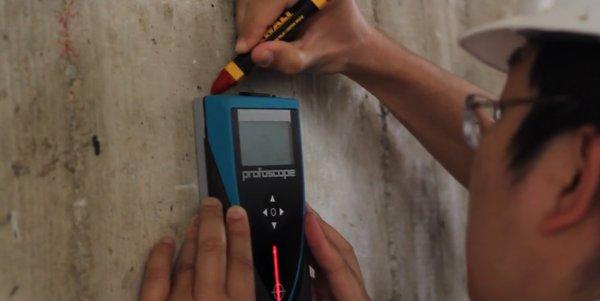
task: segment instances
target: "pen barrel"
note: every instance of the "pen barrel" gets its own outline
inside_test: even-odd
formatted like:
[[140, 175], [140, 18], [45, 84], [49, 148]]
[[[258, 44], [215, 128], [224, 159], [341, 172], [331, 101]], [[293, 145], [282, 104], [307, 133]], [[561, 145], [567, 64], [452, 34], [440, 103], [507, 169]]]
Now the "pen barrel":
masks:
[[276, 40], [290, 41], [294, 39], [298, 31], [301, 24], [307, 19], [318, 11], [319, 11], [319, 7], [311, 0], [301, 0], [289, 9], [285, 11], [267, 31], [263, 37], [263, 41], [278, 41]]
[[249, 74], [252, 70], [254, 66], [254, 64], [252, 61], [251, 57], [251, 53], [245, 53], [236, 56], [233, 61], [243, 72], [245, 76], [246, 75]]

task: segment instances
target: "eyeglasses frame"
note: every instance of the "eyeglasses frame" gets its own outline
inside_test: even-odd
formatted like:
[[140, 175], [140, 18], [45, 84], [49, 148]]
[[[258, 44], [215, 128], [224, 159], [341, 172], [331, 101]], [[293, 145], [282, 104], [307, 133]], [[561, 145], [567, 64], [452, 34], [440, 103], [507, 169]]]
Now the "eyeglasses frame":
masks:
[[492, 108], [492, 119], [490, 123], [495, 123], [501, 119], [506, 109], [510, 107], [529, 104], [566, 102], [573, 99], [567, 96], [537, 97], [515, 98], [499, 101], [480, 94], [468, 94], [465, 99], [465, 108], [463, 120], [463, 134], [467, 144], [473, 149], [477, 149], [482, 133], [482, 122], [481, 118], [477, 116], [476, 110], [480, 108]]

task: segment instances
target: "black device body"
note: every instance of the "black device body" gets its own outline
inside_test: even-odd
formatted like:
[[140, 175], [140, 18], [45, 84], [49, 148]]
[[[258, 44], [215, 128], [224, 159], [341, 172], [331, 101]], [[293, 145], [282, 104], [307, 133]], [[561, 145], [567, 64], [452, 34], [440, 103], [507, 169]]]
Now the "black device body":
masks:
[[242, 95], [220, 95], [207, 97], [194, 103], [194, 109], [200, 190], [201, 196], [207, 195], [220, 199], [226, 209], [232, 205], [240, 205], [247, 211], [251, 229], [256, 293], [258, 301], [310, 300], [310, 281], [303, 227], [304, 221], [304, 187], [298, 104], [295, 100], [262, 96]]

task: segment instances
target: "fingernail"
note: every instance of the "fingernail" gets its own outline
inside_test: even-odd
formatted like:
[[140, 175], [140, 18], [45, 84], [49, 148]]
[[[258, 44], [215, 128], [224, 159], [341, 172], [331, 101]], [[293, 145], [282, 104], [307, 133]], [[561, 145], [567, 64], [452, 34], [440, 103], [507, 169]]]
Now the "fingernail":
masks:
[[320, 219], [321, 218], [318, 212], [313, 209], [312, 206], [310, 206], [307, 202], [307, 213], [315, 214], [314, 215], [314, 216]]
[[227, 212], [227, 217], [228, 219], [237, 220], [241, 219], [245, 214], [245, 211], [242, 207], [238, 206], [232, 206]]
[[272, 52], [270, 51], [266, 51], [262, 54], [262, 58], [257, 62], [260, 67], [266, 67], [270, 66], [274, 58], [274, 56]]
[[317, 215], [316, 215], [314, 211], [307, 212], [307, 213], [305, 217], [305, 222], [307, 226], [309, 223], [317, 225], [320, 229], [319, 219]]
[[239, 38], [237, 41], [235, 48], [235, 50], [237, 53], [241, 53], [245, 52], [247, 45], [244, 39], [243, 38]]
[[201, 200], [201, 206], [207, 206], [216, 205], [220, 205], [220, 203], [217, 199], [208, 197], [210, 198], [205, 198]]
[[162, 243], [172, 245], [175, 243], [174, 239], [170, 236], [166, 236], [164, 237], [159, 241]]

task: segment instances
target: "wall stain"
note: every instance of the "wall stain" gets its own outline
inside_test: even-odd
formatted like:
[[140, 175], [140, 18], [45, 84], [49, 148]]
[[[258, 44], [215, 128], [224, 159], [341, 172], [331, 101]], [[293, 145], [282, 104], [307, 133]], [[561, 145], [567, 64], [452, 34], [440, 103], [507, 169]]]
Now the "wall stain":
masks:
[[137, 8], [139, 9], [139, 15], [138, 22], [144, 34], [147, 34], [149, 31], [148, 17], [145, 9], [141, 6]]
[[58, 22], [60, 26], [59, 37], [58, 43], [61, 45], [61, 49], [60, 53], [61, 57], [66, 58], [77, 58], [78, 54], [73, 47], [70, 34], [70, 28], [73, 17], [74, 19], [77, 15], [77, 12], [72, 9], [73, 0], [65, 0], [65, 9], [58, 13], [57, 16]]
[[172, 6], [167, 3], [164, 3], [163, 6], [163, 15], [167, 20], [171, 21], [173, 20], [174, 12]]
[[30, 174], [30, 167], [20, 162], [14, 162], [11, 166], [13, 173], [16, 177], [19, 177], [24, 176]]
[[20, 287], [20, 285], [15, 285], [11, 290], [8, 296], [10, 298], [14, 297], [17, 293]]
[[9, 225], [10, 223], [11, 218], [11, 214], [9, 213], [7, 214], [6, 214], [5, 218], [1, 220], [0, 221], [0, 227]]
[[92, 138], [92, 145], [94, 150], [94, 154], [97, 156], [99, 156], [101, 152], [101, 145], [99, 140], [97, 136], [98, 135], [93, 135]]
[[[391, 168], [391, 162], [390, 162], [392, 155], [391, 143], [388, 130], [388, 117], [390, 112], [384, 105], [380, 103], [379, 106], [380, 111], [379, 115], [381, 124], [381, 132], [379, 141], [381, 146], [380, 165], [382, 173], [383, 198], [383, 205], [385, 212], [390, 212], [392, 210], [393, 204], [391, 185], [393, 185], [393, 172]], [[395, 255], [392, 251], [395, 243], [391, 235], [386, 235], [386, 243], [388, 252], [388, 256], [391, 266], [396, 266], [397, 259]], [[400, 277], [395, 269], [390, 269], [391, 283], [398, 283]], [[401, 294], [396, 286], [392, 286], [391, 296], [398, 296]]]
[[374, 21], [376, 25], [381, 25], [380, 22], [380, 18], [378, 10], [379, 6], [379, 0], [372, 0], [372, 7], [373, 21]]
[[42, 167], [39, 174], [37, 175], [40, 177], [45, 177], [55, 170], [60, 160], [56, 155], [53, 155], [50, 160], [45, 164]]
[[94, 103], [81, 99], [83, 81], [78, 60], [79, 56], [71, 41], [70, 30], [75, 25], [76, 9], [76, 0], [62, 0], [62, 11], [58, 13], [59, 19], [61, 43], [62, 47], [61, 55], [64, 71], [66, 90], [66, 119], [68, 126], [68, 135], [63, 167], [71, 174], [71, 203], [67, 203], [67, 212], [71, 212], [71, 229], [68, 250], [70, 258], [70, 280], [73, 284], [75, 300], [93, 300], [93, 289], [91, 285], [91, 275], [93, 268], [93, 255], [91, 247], [89, 214], [87, 203], [85, 182], [86, 168], [84, 151], [89, 145], [89, 130], [91, 112], [90, 105]]
[[121, 280], [121, 288], [124, 289], [130, 289], [136, 285], [137, 283], [137, 278], [135, 277], [139, 276], [134, 272], [135, 270], [133, 266], [129, 267], [124, 273], [123, 277]]

